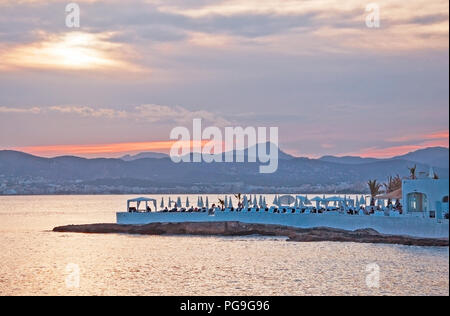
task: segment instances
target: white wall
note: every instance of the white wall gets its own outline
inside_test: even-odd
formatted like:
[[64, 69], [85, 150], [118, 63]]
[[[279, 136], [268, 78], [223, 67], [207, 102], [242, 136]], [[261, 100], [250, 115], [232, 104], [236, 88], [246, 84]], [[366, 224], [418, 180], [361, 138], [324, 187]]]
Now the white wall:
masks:
[[[449, 179], [418, 179], [416, 180], [403, 180], [402, 191], [404, 208], [407, 213], [408, 211], [408, 201], [407, 197], [409, 193], [417, 192], [426, 194], [428, 203], [427, 208], [427, 212], [426, 217], [429, 217], [429, 211], [436, 211], [436, 202], [442, 202], [443, 197], [449, 195]], [[448, 212], [448, 204], [446, 205], [442, 205], [444, 210], [445, 208]]]
[[407, 216], [395, 217], [356, 215], [312, 214], [274, 214], [263, 212], [241, 213], [243, 212], [217, 212], [214, 216], [210, 216], [206, 213], [171, 213], [153, 212], [151, 213], [117, 213], [117, 224], [145, 224], [159, 222], [172, 222], [176, 223], [183, 222], [233, 221], [238, 221], [246, 223], [275, 224], [304, 228], [323, 227], [329, 227], [349, 230], [353, 230], [365, 228], [372, 228], [383, 234], [406, 235], [418, 237], [439, 238], [449, 238], [449, 220], [438, 221], [434, 219], [426, 219]]

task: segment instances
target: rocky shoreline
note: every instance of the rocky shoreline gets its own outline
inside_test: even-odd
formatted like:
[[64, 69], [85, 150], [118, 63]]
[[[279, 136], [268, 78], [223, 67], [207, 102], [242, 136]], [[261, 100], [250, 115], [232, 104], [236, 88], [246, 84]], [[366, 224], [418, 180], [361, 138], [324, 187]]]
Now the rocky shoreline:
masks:
[[128, 234], [151, 235], [185, 235], [208, 236], [247, 236], [251, 235], [288, 237], [287, 241], [300, 242], [332, 241], [340, 242], [377, 243], [406, 245], [415, 246], [449, 246], [449, 239], [417, 238], [406, 236], [384, 235], [372, 229], [362, 229], [354, 231], [349, 231], [325, 227], [311, 228], [298, 228], [286, 226], [259, 224], [250, 224], [238, 222], [184, 222], [182, 223], [153, 223], [145, 225], [94, 224], [60, 226], [53, 229], [54, 232], [66, 232], [100, 234], [113, 233]]

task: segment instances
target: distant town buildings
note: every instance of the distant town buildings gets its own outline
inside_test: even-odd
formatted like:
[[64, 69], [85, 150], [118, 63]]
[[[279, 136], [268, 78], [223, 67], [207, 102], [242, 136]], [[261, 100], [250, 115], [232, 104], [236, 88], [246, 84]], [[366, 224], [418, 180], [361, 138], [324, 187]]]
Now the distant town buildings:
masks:
[[50, 180], [40, 177], [7, 177], [0, 174], [0, 195], [42, 195], [65, 194], [152, 194], [189, 193], [193, 194], [200, 193], [224, 193], [228, 192], [265, 193], [296, 193], [300, 192], [305, 193], [366, 193], [367, 188], [365, 183], [343, 183], [325, 185], [323, 184], [304, 184], [296, 186], [263, 185], [247, 184], [240, 182], [230, 182], [214, 184], [206, 183], [194, 183], [188, 186], [184, 185], [167, 185], [163, 184], [150, 186], [128, 185], [121, 184], [120, 179], [106, 184], [97, 184], [80, 180], [64, 181], [59, 182]]

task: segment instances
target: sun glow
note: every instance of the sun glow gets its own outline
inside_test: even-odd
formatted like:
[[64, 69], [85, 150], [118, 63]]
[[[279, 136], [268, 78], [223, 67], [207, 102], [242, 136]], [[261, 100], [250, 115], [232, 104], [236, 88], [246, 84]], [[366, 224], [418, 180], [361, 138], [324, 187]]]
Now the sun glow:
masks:
[[[169, 140], [167, 141], [133, 142], [123, 143], [94, 144], [76, 145], [63, 145], [41, 146], [15, 147], [9, 149], [21, 151], [40, 156], [47, 157], [52, 157], [64, 155], [74, 155], [93, 158], [94, 157], [118, 157], [126, 153], [131, 154], [136, 154], [140, 152], [150, 151], [165, 152], [169, 152], [169, 151], [175, 143], [185, 143], [193, 148], [194, 144], [192, 141], [183, 141]], [[201, 143], [203, 147], [209, 140], [202, 140]]]
[[81, 69], [116, 68], [121, 68], [127, 64], [118, 58], [113, 52], [120, 48], [118, 44], [107, 41], [113, 35], [108, 33], [96, 34], [77, 32], [72, 32], [58, 36], [49, 36], [43, 41], [14, 48], [6, 52], [5, 56], [1, 56], [7, 65], [19, 67], [44, 68]]

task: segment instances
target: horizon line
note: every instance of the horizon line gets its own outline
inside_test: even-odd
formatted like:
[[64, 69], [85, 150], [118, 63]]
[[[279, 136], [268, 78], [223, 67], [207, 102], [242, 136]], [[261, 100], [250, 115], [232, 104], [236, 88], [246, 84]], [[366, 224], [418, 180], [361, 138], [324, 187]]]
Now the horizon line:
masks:
[[[149, 152], [169, 155], [168, 151], [174, 143], [179, 142], [176, 140], [168, 141], [138, 142], [83, 145], [63, 145], [11, 147], [9, 148], [0, 149], [0, 151], [16, 151], [38, 157], [47, 158], [55, 158], [67, 156], [90, 159], [101, 158], [106, 158], [119, 159], [127, 155], [134, 156], [143, 153]], [[441, 144], [432, 145], [426, 146], [415, 145], [407, 146], [401, 146], [386, 148], [368, 148], [364, 149], [359, 152], [339, 154], [309, 155], [300, 155], [293, 153], [288, 150], [282, 150], [280, 145], [277, 146], [280, 151], [295, 158], [299, 158], [318, 159], [329, 156], [339, 158], [352, 157], [382, 159], [390, 159], [420, 150], [431, 148], [443, 148], [448, 150], [450, 146]], [[271, 142], [258, 143], [251, 146], [247, 145], [244, 150], [256, 145], [266, 144]], [[202, 146], [209, 142], [209, 140], [202, 140]], [[200, 151], [191, 150], [188, 154], [197, 153]], [[223, 150], [219, 154], [223, 154], [227, 151]], [[190, 148], [193, 148], [191, 140]], [[238, 150], [234, 147], [233, 150]]]

